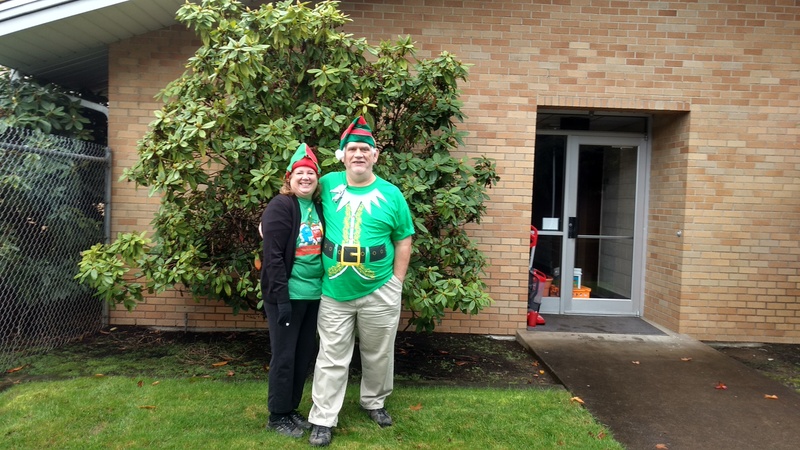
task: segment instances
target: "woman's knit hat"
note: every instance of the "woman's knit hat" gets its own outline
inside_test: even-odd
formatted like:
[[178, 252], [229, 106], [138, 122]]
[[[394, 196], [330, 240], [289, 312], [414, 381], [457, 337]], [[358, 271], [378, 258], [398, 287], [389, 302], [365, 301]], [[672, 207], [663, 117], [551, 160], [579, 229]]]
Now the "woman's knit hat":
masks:
[[303, 142], [297, 149], [292, 157], [286, 170], [286, 174], [287, 178], [297, 167], [308, 167], [314, 170], [318, 176], [322, 172], [316, 157], [307, 145]]

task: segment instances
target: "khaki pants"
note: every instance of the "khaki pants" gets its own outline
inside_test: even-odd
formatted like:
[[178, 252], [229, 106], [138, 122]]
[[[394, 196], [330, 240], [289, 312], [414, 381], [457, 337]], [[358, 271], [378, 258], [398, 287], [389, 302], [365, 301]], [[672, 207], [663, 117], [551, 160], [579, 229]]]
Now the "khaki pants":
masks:
[[394, 347], [401, 309], [402, 284], [394, 275], [387, 283], [373, 293], [358, 299], [341, 303], [323, 295], [320, 305], [317, 328], [320, 338], [320, 347], [315, 366], [312, 393], [313, 405], [309, 415], [309, 421], [316, 425], [331, 427], [338, 425], [338, 414], [343, 404], [357, 328], [362, 366], [362, 376], [360, 390], [360, 405], [366, 409], [384, 408], [384, 401], [393, 391], [394, 363]]

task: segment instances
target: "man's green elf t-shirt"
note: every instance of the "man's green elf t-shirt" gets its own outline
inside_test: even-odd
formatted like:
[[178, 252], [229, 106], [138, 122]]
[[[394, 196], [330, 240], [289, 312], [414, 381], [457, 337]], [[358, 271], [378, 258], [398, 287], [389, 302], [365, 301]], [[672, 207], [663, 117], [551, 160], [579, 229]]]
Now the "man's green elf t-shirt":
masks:
[[385, 284], [393, 276], [394, 242], [402, 240], [414, 234], [413, 220], [408, 206], [400, 190], [394, 185], [379, 177], [369, 186], [361, 187], [347, 186], [345, 172], [335, 172], [323, 176], [320, 180], [323, 209], [326, 226], [322, 260], [326, 272], [323, 278], [322, 294], [338, 301], [348, 301], [370, 294]]

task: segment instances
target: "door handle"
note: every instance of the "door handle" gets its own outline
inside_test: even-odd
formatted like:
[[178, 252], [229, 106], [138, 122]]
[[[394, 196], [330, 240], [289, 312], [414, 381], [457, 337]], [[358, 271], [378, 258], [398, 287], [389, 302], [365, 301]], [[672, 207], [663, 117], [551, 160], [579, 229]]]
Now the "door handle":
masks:
[[575, 239], [577, 236], [577, 230], [578, 224], [577, 217], [569, 217], [568, 220], [568, 238]]

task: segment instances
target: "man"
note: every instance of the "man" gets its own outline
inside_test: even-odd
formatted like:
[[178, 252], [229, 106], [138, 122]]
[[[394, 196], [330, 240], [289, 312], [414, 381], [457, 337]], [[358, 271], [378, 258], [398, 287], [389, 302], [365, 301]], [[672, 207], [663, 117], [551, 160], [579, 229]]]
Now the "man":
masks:
[[331, 173], [320, 178], [324, 220], [327, 227], [323, 244], [323, 263], [325, 270], [318, 321], [320, 348], [315, 368], [312, 392], [313, 405], [308, 419], [313, 425], [309, 442], [315, 446], [327, 446], [332, 440], [332, 428], [338, 424], [338, 414], [343, 404], [357, 331], [362, 364], [360, 403], [372, 420], [382, 427], [392, 426], [392, 419], [386, 411], [384, 402], [393, 390], [394, 362], [394, 344], [400, 316], [402, 286], [408, 267], [411, 251], [411, 237], [414, 233], [413, 222], [407, 203], [397, 187], [372, 173], [379, 154], [370, 128], [363, 117], [357, 117], [342, 134], [336, 156], [345, 165], [345, 171]]

